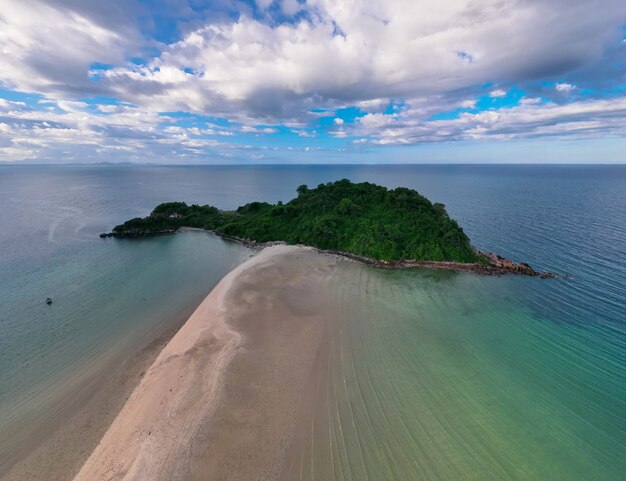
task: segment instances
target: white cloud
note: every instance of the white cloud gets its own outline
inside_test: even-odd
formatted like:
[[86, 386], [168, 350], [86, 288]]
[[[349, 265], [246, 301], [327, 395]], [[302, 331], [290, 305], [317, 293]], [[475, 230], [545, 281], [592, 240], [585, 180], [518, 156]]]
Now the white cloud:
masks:
[[[166, 47], [162, 55], [145, 67], [120, 67], [103, 73], [101, 83], [127, 101], [162, 110], [186, 110], [230, 117], [269, 118], [282, 121], [302, 121], [304, 114], [314, 106], [332, 108], [380, 99], [442, 95], [490, 82], [525, 81], [571, 71], [598, 60], [609, 41], [620, 33], [617, 18], [626, 18], [626, 9], [620, 1], [608, 0], [590, 16], [587, 0], [572, 3], [561, 0], [522, 2], [515, 0], [485, 0], [479, 3], [472, 0], [374, 0], [367, 2], [356, 0], [311, 0], [300, 5], [307, 9], [305, 18], [295, 23], [269, 24], [243, 14], [237, 21], [208, 24], [190, 32], [180, 41]], [[459, 57], [458, 51], [468, 52], [474, 60], [470, 64]], [[499, 88], [492, 92], [493, 96], [505, 95], [505, 89]], [[182, 71], [191, 67], [194, 76]]]
[[275, 128], [269, 127], [259, 127], [247, 125], [245, 125], [240, 128], [240, 131], [245, 133], [264, 134], [274, 134], [278, 132], [279, 131]]
[[117, 63], [124, 60], [124, 52], [130, 49], [132, 44], [138, 42], [138, 35], [123, 24], [118, 24], [119, 31], [101, 24], [86, 16], [82, 12], [41, 0], [0, 0], [0, 85], [25, 91], [44, 92], [49, 95], [58, 94], [64, 96], [97, 91], [98, 87], [91, 84], [88, 77], [89, 68], [94, 62]]
[[[623, 82], [623, 69], [614, 68], [624, 56], [622, 26], [626, 21], [626, 4], [621, 0], [604, 0], [601, 8], [595, 8], [595, 0], [368, 0], [256, 0], [257, 10], [243, 6], [239, 16], [206, 16], [180, 25], [183, 38], [168, 45], [146, 40], [133, 20], [132, 1], [82, 2], [74, 0], [0, 0], [0, 87], [43, 94], [46, 103], [29, 105], [0, 99], [0, 144], [5, 156], [50, 156], [74, 145], [80, 155], [91, 155], [90, 149], [150, 156], [161, 153], [197, 156], [205, 149], [217, 149], [225, 156], [245, 147], [223, 143], [205, 136], [232, 136], [234, 131], [262, 135], [276, 134], [275, 124], [287, 127], [301, 136], [315, 135], [315, 124], [321, 116], [333, 119], [332, 135], [383, 145], [490, 137], [504, 139], [525, 136], [583, 136], [623, 134], [622, 99], [581, 101], [571, 92], [598, 79], [610, 87]], [[530, 88], [518, 107], [462, 115], [457, 119], [432, 121], [433, 114], [476, 108], [476, 98], [486, 93], [480, 85], [496, 85], [489, 95], [502, 98], [514, 85], [531, 86], [552, 79], [569, 79], [540, 90]], [[200, 126], [188, 130], [164, 129], [169, 120], [158, 112], [184, 111], [226, 118], [239, 127]], [[95, 111], [78, 100], [100, 95], [118, 98], [124, 105], [97, 105]], [[355, 122], [343, 124], [336, 111], [346, 107], [357, 107], [366, 114]], [[139, 65], [127, 62], [147, 45], [161, 53]], [[184, 10], [188, 4], [168, 1]]]
[[372, 112], [372, 113], [381, 111], [385, 109], [390, 102], [390, 100], [385, 98], [380, 98], [376, 99], [373, 99], [360, 101], [356, 103], [357, 107], [362, 110], [366, 112]]
[[334, 119], [334, 124], [338, 125], [342, 125], [344, 124], [344, 120], [341, 118], [337, 118], [339, 117], [335, 118]]
[[377, 129], [388, 125], [394, 121], [395, 115], [391, 115], [379, 113], [370, 113], [358, 119], [360, 124], [366, 127], [373, 128]]
[[529, 105], [538, 104], [542, 102], [541, 98], [535, 97], [522, 97], [524, 98], [520, 99], [520, 104], [523, 105]]
[[28, 108], [24, 102], [15, 102], [0, 98], [0, 112], [8, 112], [18, 110], [23, 110]]
[[583, 101], [567, 104], [525, 102], [516, 107], [472, 113], [463, 113], [458, 118], [449, 120], [426, 120], [420, 111], [409, 108], [392, 118], [378, 114], [369, 114], [362, 118], [348, 135], [359, 138], [361, 144], [365, 138], [370, 143], [380, 145], [464, 140], [473, 139], [493, 139], [508, 140], [518, 138], [547, 137], [566, 138], [574, 134], [579, 138], [588, 138], [602, 136], [626, 136], [626, 97], [616, 99]]
[[460, 103], [460, 107], [463, 108], [468, 109], [472, 109], [476, 107], [476, 102], [478, 102], [474, 99], [469, 99], [471, 100], [465, 100]]
[[6, 147], [0, 146], [0, 161], [10, 161], [19, 160], [34, 159], [36, 156], [36, 151], [32, 149], [23, 147]]
[[555, 89], [559, 92], [567, 94], [572, 92], [572, 91], [576, 89], [577, 88], [573, 85], [568, 83], [558, 83], [555, 85]]
[[281, 10], [287, 15], [292, 16], [299, 12], [302, 8], [302, 5], [296, 0], [281, 0]]
[[493, 98], [498, 98], [506, 96], [506, 91], [501, 89], [497, 89], [490, 92], [489, 96]]
[[[1, 107], [13, 103], [6, 101], [0, 102], [0, 161], [34, 159], [42, 160], [83, 162], [108, 160], [153, 161], [160, 161], [180, 157], [188, 162], [201, 161], [207, 158], [218, 159], [232, 153], [255, 149], [245, 145], [218, 141], [207, 136], [229, 136], [233, 133], [220, 129], [167, 125], [177, 120], [160, 114], [129, 106], [98, 106], [90, 107], [79, 102], [56, 101], [47, 99], [41, 105], [53, 105], [53, 110], [13, 109], [2, 111]], [[273, 133], [276, 129], [251, 127], [241, 129], [258, 133]]]
[[275, 0], [255, 0], [256, 5], [262, 10], [264, 10], [268, 9], [273, 2]]

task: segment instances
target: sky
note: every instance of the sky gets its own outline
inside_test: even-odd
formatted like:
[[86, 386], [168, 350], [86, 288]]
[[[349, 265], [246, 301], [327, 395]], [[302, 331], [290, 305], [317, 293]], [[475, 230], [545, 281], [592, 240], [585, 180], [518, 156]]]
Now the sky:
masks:
[[626, 1], [620, 0], [109, 0], [0, 0], [0, 163], [85, 163], [118, 162], [179, 164], [288, 163], [626, 163]]

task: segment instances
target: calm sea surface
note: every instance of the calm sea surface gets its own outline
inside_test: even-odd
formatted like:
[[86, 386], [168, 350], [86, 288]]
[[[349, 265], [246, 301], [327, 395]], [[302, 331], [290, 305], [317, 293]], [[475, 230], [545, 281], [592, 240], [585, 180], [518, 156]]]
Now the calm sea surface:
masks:
[[[421, 166], [171, 167], [96, 166], [20, 167], [0, 167], [0, 465], [16, 443], [27, 442], [29, 434], [98, 372], [98, 367], [125, 357], [160, 335], [194, 307], [226, 272], [250, 254], [247, 250], [199, 232], [138, 241], [100, 240], [97, 234], [130, 217], [146, 215], [157, 203], [174, 200], [211, 204], [228, 209], [253, 200], [289, 201], [299, 184], [315, 185], [340, 178], [415, 188], [433, 201], [444, 202], [477, 247], [530, 263], [533, 267], [569, 274], [568, 278], [545, 280], [518, 277], [488, 278], [467, 274], [424, 271], [387, 272], [354, 264], [340, 270], [328, 296], [341, 314], [341, 335], [333, 340], [335, 357], [306, 453], [298, 476], [303, 479], [370, 480], [623, 480], [626, 469], [626, 166]], [[43, 303], [47, 295], [55, 299], [51, 307]]]

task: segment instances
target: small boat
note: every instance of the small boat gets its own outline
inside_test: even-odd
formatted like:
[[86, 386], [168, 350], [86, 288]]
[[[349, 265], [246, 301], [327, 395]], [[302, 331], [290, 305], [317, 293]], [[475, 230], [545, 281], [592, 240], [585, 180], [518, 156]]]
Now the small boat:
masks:
[[46, 302], [47, 305], [51, 305], [52, 303], [52, 298], [48, 297], [47, 297], [45, 302]]

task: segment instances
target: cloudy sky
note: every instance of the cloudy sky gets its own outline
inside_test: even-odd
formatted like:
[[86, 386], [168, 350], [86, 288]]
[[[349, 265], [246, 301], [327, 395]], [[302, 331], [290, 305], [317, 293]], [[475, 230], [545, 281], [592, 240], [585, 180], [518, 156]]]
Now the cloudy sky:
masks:
[[403, 162], [626, 162], [626, 2], [622, 0], [305, 0], [0, 0], [0, 162], [153, 162], [158, 163]]

